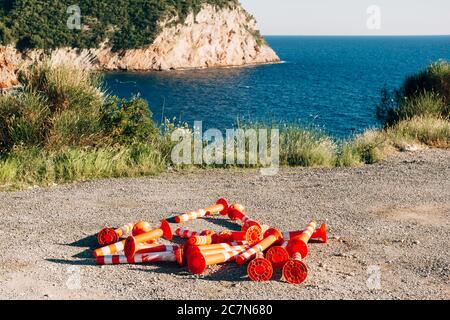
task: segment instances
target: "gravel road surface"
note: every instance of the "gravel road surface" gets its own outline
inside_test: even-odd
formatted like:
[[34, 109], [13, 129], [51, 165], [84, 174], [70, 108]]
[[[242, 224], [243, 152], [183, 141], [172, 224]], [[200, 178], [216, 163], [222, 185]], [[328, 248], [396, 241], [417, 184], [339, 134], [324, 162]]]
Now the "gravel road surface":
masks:
[[[160, 176], [137, 179], [114, 179], [57, 186], [47, 189], [37, 188], [11, 193], [0, 193], [0, 231], [2, 235], [0, 246], [0, 298], [7, 299], [308, 299], [450, 299], [450, 151], [428, 150], [400, 154], [380, 163], [362, 168], [312, 169], [289, 168], [272, 177], [260, 175], [259, 170], [215, 170], [167, 173]], [[261, 284], [248, 281], [245, 269], [233, 263], [210, 267], [205, 275], [194, 276], [172, 263], [148, 265], [96, 266], [91, 258], [91, 251], [96, 245], [95, 234], [103, 226], [118, 226], [130, 221], [146, 220], [156, 225], [163, 218], [209, 205], [220, 197], [241, 202], [253, 218], [286, 231], [303, 228], [314, 218], [328, 223], [330, 240], [328, 244], [312, 244], [306, 261], [309, 267], [309, 277], [303, 285], [290, 285], [280, 280], [277, 273], [271, 282]], [[194, 230], [209, 228], [215, 230], [238, 229], [238, 224], [221, 218], [215, 218], [187, 223]]]

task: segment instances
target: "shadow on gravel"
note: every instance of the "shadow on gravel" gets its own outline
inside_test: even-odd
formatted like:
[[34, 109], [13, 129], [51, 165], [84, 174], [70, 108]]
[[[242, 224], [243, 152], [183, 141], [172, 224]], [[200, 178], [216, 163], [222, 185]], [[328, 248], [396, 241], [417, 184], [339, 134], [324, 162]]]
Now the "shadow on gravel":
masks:
[[63, 245], [75, 247], [87, 247], [93, 249], [97, 248], [98, 246], [98, 244], [97, 235], [91, 235], [84, 238], [68, 244], [66, 243], [60, 245]]
[[208, 222], [210, 222], [228, 230], [235, 231], [240, 231], [240, 226], [237, 222], [233, 222], [229, 220], [217, 218], [210, 216], [208, 218]]
[[75, 260], [54, 259], [46, 259], [46, 261], [59, 264], [71, 265], [82, 266], [96, 266], [96, 261], [93, 259]]
[[151, 264], [152, 268], [156, 266], [158, 267], [147, 270], [139, 268], [131, 268], [132, 271], [145, 272], [159, 274], [170, 274], [182, 276], [187, 277], [183, 280], [192, 280], [194, 281], [198, 279], [217, 282], [218, 281], [234, 282], [239, 281], [244, 281], [248, 280], [247, 275], [246, 268], [237, 266], [229, 265], [222, 265], [221, 268], [213, 272], [207, 270], [207, 274], [196, 276], [189, 272], [185, 266], [181, 268], [175, 265], [170, 265], [162, 263]]
[[87, 249], [83, 251], [72, 256], [73, 258], [84, 259], [92, 258], [93, 256], [93, 254], [91, 249]]

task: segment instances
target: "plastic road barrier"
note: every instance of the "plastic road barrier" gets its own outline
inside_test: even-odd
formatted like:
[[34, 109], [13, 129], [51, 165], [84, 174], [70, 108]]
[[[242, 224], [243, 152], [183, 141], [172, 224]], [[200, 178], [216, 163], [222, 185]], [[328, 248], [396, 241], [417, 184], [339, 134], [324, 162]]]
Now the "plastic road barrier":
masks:
[[135, 236], [145, 233], [146, 233], [154, 229], [149, 223], [144, 221], [139, 221], [141, 222], [136, 223], [133, 228], [132, 231], [132, 235]]
[[144, 243], [148, 241], [157, 239], [163, 237], [168, 240], [172, 240], [172, 232], [170, 226], [165, 219], [163, 220], [160, 227], [149, 232], [135, 236], [131, 236], [126, 239], [124, 251], [126, 256], [130, 258], [134, 256], [137, 250], [140, 243]]
[[136, 255], [138, 254], [142, 254], [156, 252], [174, 252], [180, 248], [178, 245], [171, 245], [153, 244], [140, 244], [136, 253]]
[[286, 281], [292, 284], [298, 284], [302, 283], [306, 280], [308, 273], [308, 269], [306, 265], [302, 260], [301, 254], [297, 252], [298, 253], [294, 253], [293, 258], [286, 262], [283, 268], [283, 276]]
[[273, 272], [273, 267], [270, 261], [265, 258], [263, 253], [259, 252], [253, 260], [249, 264], [247, 268], [247, 273], [249, 277], [252, 281], [260, 282], [264, 282], [268, 281], [272, 278]]
[[284, 245], [278, 246], [274, 246], [269, 249], [266, 254], [266, 259], [271, 262], [273, 268], [278, 269], [282, 269], [284, 265], [289, 259], [289, 254], [287, 250], [286, 251], [287, 242], [286, 242], [282, 244]]
[[158, 262], [177, 262], [182, 266], [182, 250], [180, 249], [173, 252], [156, 252], [141, 254], [137, 254], [131, 258], [124, 255], [113, 255], [97, 257], [95, 262], [99, 265], [108, 265], [131, 264], [136, 264]]
[[282, 236], [281, 232], [274, 228], [269, 228], [264, 235], [264, 239], [254, 246], [240, 255], [236, 258], [236, 262], [240, 265], [244, 264], [250, 260], [255, 257], [258, 252], [264, 252], [268, 248], [278, 242], [282, 241]]
[[106, 246], [112, 244], [117, 243], [122, 236], [125, 236], [129, 234], [132, 230], [134, 226], [134, 223], [129, 223], [117, 229], [107, 228], [100, 230], [97, 236], [98, 243], [102, 246]]
[[200, 209], [195, 211], [189, 212], [179, 216], [175, 217], [175, 219], [176, 223], [180, 223], [198, 219], [199, 218], [204, 217], [208, 215], [220, 213], [222, 215], [226, 215], [228, 212], [228, 207], [229, 207], [228, 203], [225, 198], [224, 200], [223, 198], [217, 201], [215, 205], [208, 207], [204, 209]]
[[106, 256], [111, 255], [124, 250], [126, 240], [123, 240], [116, 243], [94, 250], [93, 253], [94, 257]]
[[196, 274], [203, 274], [207, 266], [225, 263], [234, 260], [238, 255], [242, 253], [243, 248], [242, 250], [228, 251], [223, 251], [219, 253], [210, 255], [204, 255], [198, 252], [191, 254], [187, 257], [188, 268], [191, 273]]
[[308, 253], [308, 243], [312, 236], [316, 227], [317, 223], [314, 221], [312, 221], [303, 233], [292, 240], [288, 242], [287, 248], [286, 248], [288, 252], [292, 255], [295, 253], [300, 253], [302, 258], [306, 257]]
[[[321, 224], [321, 226], [312, 233], [311, 239], [313, 239], [319, 241], [323, 243], [327, 243], [327, 231], [326, 224]], [[298, 231], [283, 232], [283, 236], [284, 240], [292, 240], [300, 236], [306, 229]]]

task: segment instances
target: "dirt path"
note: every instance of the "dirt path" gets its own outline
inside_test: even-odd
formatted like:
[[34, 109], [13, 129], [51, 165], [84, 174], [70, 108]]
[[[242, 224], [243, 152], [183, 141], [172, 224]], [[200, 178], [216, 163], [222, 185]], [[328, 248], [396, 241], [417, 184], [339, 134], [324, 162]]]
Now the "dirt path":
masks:
[[[260, 176], [258, 171], [203, 171], [195, 173], [170, 173], [154, 178], [109, 180], [60, 186], [49, 189], [35, 189], [12, 193], [0, 193], [0, 229], [2, 236], [0, 247], [0, 298], [67, 299], [75, 298], [216, 299], [278, 298], [293, 299], [333, 298], [356, 299], [407, 299], [426, 298], [449, 299], [450, 249], [450, 151], [435, 150], [408, 154], [401, 154], [379, 164], [356, 169], [285, 169], [273, 177]], [[209, 268], [206, 276], [196, 277], [171, 264], [162, 264], [146, 266], [114, 266], [100, 267], [93, 265], [89, 248], [96, 245], [93, 236], [101, 227], [141, 219], [156, 223], [169, 215], [207, 205], [219, 197], [242, 202], [250, 214], [259, 220], [284, 230], [299, 229], [315, 218], [328, 221], [331, 239], [328, 245], [312, 244], [307, 261], [310, 270], [307, 282], [296, 287], [277, 280], [262, 284], [252, 283], [245, 278], [245, 269], [232, 264]], [[191, 224], [193, 229], [212, 228], [218, 230], [226, 228], [237, 229], [237, 225], [226, 220], [218, 219], [210, 221], [204, 220]]]

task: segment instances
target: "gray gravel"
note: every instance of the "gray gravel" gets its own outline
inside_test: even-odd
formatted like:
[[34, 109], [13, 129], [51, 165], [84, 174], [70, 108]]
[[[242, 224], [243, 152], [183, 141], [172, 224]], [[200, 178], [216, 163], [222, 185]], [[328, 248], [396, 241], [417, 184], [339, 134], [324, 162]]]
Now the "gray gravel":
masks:
[[[0, 193], [0, 208], [2, 241], [0, 245], [0, 298], [15, 299], [215, 299], [450, 299], [449, 283], [450, 151], [429, 150], [412, 153], [403, 153], [375, 165], [352, 169], [283, 169], [278, 175], [271, 177], [261, 176], [257, 170], [219, 170], [172, 173], [140, 179], [116, 179], [57, 186], [47, 189], [37, 188], [15, 193]], [[208, 205], [220, 197], [243, 203], [252, 217], [284, 230], [294, 230], [304, 227], [313, 218], [328, 222], [331, 240], [327, 245], [311, 244], [307, 261], [310, 271], [308, 280], [302, 285], [290, 285], [278, 279], [263, 284], [253, 283], [246, 278], [246, 269], [232, 264], [210, 267], [204, 276], [195, 276], [171, 263], [142, 266], [94, 266], [89, 248], [96, 246], [93, 236], [101, 227], [142, 219], [155, 223], [168, 216]], [[188, 223], [193, 229], [237, 229], [237, 224], [218, 218]]]

